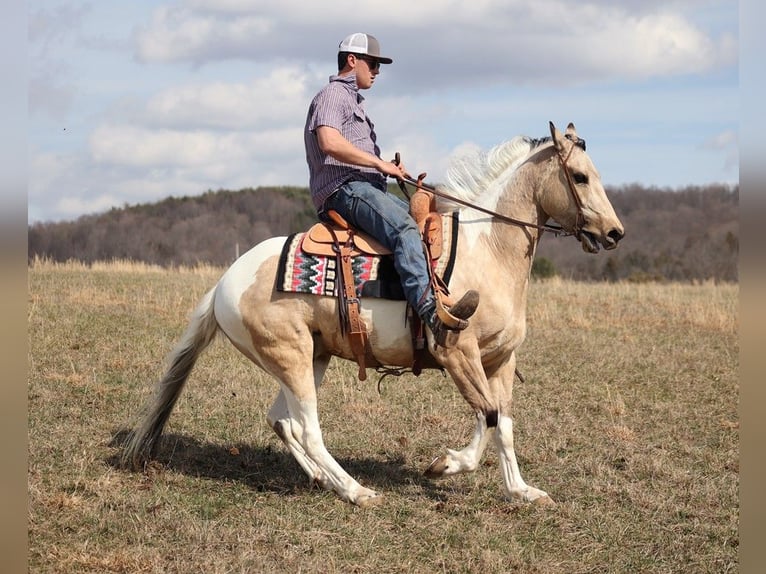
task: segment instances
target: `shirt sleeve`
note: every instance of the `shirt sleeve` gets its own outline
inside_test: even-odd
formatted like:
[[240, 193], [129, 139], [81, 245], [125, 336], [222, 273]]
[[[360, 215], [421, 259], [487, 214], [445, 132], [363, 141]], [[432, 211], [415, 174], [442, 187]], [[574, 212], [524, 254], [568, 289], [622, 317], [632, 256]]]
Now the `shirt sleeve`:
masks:
[[348, 110], [338, 90], [331, 89], [327, 89], [320, 92], [311, 104], [311, 111], [308, 124], [309, 131], [314, 132], [319, 126], [326, 126], [334, 128], [343, 133], [343, 127], [347, 120], [350, 110]]

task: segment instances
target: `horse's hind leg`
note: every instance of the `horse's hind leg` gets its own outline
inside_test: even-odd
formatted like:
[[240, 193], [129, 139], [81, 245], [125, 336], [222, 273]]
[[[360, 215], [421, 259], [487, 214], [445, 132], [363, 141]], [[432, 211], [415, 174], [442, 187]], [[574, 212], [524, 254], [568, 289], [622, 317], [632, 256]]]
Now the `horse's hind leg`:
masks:
[[[287, 448], [310, 479], [326, 488], [327, 480], [319, 467], [314, 463], [294, 437], [294, 433], [299, 436], [301, 432], [298, 428], [298, 422], [291, 420], [284, 389], [280, 389], [278, 396], [269, 411], [267, 417], [268, 424], [285, 444]], [[331, 358], [330, 356], [323, 356], [315, 359], [313, 365], [314, 385], [317, 393]]]
[[346, 472], [327, 450], [324, 444], [318, 418], [316, 391], [329, 362], [329, 358], [314, 359], [313, 373], [300, 374], [297, 364], [281, 376], [282, 388], [268, 415], [269, 423], [310, 478], [324, 488], [335, 491], [342, 499], [360, 506], [367, 506], [378, 502], [382, 499], [378, 493], [362, 486]]

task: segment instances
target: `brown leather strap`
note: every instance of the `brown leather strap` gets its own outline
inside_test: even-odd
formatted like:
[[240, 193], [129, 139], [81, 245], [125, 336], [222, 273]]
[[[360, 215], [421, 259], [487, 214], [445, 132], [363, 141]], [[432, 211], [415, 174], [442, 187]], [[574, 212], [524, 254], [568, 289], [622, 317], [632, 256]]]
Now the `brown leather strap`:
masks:
[[[427, 226], [424, 230], [424, 241], [423, 244], [429, 264], [428, 270], [432, 292], [437, 301], [437, 311], [442, 311], [445, 306], [448, 307], [455, 303], [450, 296], [449, 289], [441, 277], [436, 273], [434, 264], [437, 258], [433, 253], [435, 245], [425, 239], [429, 231]], [[440, 316], [443, 320], [452, 321], [448, 314], [444, 318], [440, 312]], [[438, 245], [439, 255], [441, 255], [441, 244]], [[434, 221], [428, 220], [427, 223], [431, 224]]]
[[333, 210], [329, 210], [327, 213], [328, 217], [339, 227], [343, 229], [350, 229], [350, 227], [346, 221], [337, 211]]
[[366, 354], [368, 335], [360, 316], [360, 301], [356, 294], [351, 261], [352, 255], [352, 239], [350, 236], [349, 241], [339, 246], [338, 262], [341, 270], [340, 276], [342, 283], [339, 293], [340, 304], [345, 306], [347, 310], [348, 329], [348, 335], [353, 353], [359, 366], [358, 377], [362, 381], [366, 380], [365, 358]]
[[407, 305], [407, 317], [410, 327], [411, 335], [413, 346], [413, 358], [412, 373], [416, 376], [421, 375], [423, 362], [426, 354], [425, 343], [425, 332], [423, 322], [411, 306]]

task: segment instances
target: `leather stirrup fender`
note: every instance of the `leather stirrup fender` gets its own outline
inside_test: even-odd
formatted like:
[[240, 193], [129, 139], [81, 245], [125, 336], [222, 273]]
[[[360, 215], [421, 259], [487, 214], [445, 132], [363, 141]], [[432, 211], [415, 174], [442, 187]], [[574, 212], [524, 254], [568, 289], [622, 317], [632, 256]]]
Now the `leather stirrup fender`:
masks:
[[[352, 351], [359, 366], [358, 377], [361, 381], [366, 380], [366, 358], [368, 335], [366, 328], [360, 316], [360, 301], [356, 294], [355, 284], [353, 276], [351, 260], [351, 249], [348, 243], [339, 245], [338, 262], [341, 271], [340, 276], [342, 283], [339, 293], [339, 305], [344, 305], [347, 311], [348, 335]], [[346, 327], [342, 321], [342, 328]]]

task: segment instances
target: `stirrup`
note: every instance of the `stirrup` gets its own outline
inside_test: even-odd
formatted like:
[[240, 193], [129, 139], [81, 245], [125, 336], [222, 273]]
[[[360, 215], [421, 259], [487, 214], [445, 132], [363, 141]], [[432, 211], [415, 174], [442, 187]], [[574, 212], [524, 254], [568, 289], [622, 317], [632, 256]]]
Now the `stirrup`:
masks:
[[441, 294], [437, 292], [436, 301], [436, 315], [446, 328], [455, 331], [465, 330], [469, 324], [467, 319], [473, 315], [479, 303], [479, 292], [469, 289], [457, 303], [448, 309], [443, 302]]

